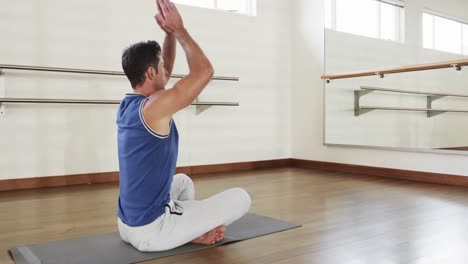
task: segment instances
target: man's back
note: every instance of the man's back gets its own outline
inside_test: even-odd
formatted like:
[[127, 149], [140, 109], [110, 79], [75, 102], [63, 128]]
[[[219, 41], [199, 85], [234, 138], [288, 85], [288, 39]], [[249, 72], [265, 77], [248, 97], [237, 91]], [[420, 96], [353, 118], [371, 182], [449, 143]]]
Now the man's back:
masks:
[[165, 205], [170, 201], [170, 189], [176, 165], [178, 152], [178, 132], [175, 123], [171, 119], [169, 135], [157, 135], [144, 120], [142, 110], [147, 97], [141, 94], [128, 94], [122, 101], [119, 108], [117, 117], [118, 133], [118, 149], [120, 173], [120, 192], [118, 217], [129, 226], [142, 226], [150, 223], [163, 214]]

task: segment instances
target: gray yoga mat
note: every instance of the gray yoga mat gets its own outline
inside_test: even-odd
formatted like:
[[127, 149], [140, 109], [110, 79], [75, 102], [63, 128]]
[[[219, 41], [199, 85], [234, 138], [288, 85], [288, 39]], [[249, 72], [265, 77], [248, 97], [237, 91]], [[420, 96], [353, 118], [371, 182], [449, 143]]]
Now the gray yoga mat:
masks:
[[135, 249], [130, 245], [122, 241], [118, 233], [103, 234], [95, 236], [63, 240], [59, 241], [10, 248], [10, 253], [16, 264], [64, 264], [95, 263], [106, 264], [133, 263], [155, 259], [213, 247], [228, 243], [252, 238], [296, 228], [301, 226], [264, 216], [249, 213], [228, 227], [223, 240], [214, 245], [200, 245], [190, 243], [169, 251], [149, 253], [142, 253]]

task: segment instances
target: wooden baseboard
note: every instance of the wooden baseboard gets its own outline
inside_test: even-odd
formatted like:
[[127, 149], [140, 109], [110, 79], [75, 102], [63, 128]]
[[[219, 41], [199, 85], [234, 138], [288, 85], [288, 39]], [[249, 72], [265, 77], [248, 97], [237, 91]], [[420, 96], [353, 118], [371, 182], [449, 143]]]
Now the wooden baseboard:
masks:
[[463, 146], [465, 147], [459, 147], [443, 148], [438, 148], [441, 150], [453, 150], [464, 151], [468, 151], [468, 146]]
[[[17, 179], [0, 180], [0, 191], [7, 191], [25, 189], [31, 189], [51, 187], [67, 186], [85, 184], [110, 183], [119, 181], [119, 176], [118, 172], [107, 172], [105, 173], [95, 173], [74, 175], [70, 175], [46, 177], [27, 178]], [[176, 168], [176, 173], [184, 173], [191, 176], [203, 174], [229, 172], [243, 171], [267, 168], [275, 168], [288, 167], [290, 163], [291, 159], [281, 159], [277, 160], [258, 161], [234, 163], [207, 165], [180, 167]]]
[[24, 189], [32, 189], [50, 187], [66, 186], [84, 184], [106, 183], [113, 182], [118, 182], [119, 178], [118, 172], [107, 172], [105, 173], [96, 173], [86, 174], [72, 175], [58, 176], [44, 177], [28, 178], [16, 179], [0, 180], [0, 191], [6, 191]]
[[175, 169], [179, 173], [185, 173], [188, 175], [195, 175], [215, 173], [231, 172], [246, 171], [259, 169], [276, 168], [281, 168], [290, 166], [291, 159], [279, 159], [277, 160], [258, 161], [248, 162], [231, 163], [223, 164], [205, 165], [182, 167]]
[[[248, 171], [258, 169], [293, 167], [360, 174], [387, 177], [408, 180], [468, 187], [468, 177], [457, 175], [413, 171], [347, 164], [295, 159], [281, 159], [277, 160], [258, 161], [194, 166], [178, 167], [176, 173], [184, 173], [191, 176], [203, 174], [231, 172]], [[0, 180], [0, 191], [4, 191], [50, 187], [66, 186], [84, 184], [106, 183], [119, 182], [119, 177], [118, 172], [108, 172], [106, 173], [99, 173], [46, 177]]]
[[290, 165], [294, 167], [313, 169], [332, 171], [340, 172], [361, 174], [393, 178], [415, 181], [460, 186], [468, 187], [468, 177], [460, 175], [456, 175], [436, 173], [415, 171], [405, 170], [386, 168], [357, 165], [337, 163], [305, 160], [292, 159]]

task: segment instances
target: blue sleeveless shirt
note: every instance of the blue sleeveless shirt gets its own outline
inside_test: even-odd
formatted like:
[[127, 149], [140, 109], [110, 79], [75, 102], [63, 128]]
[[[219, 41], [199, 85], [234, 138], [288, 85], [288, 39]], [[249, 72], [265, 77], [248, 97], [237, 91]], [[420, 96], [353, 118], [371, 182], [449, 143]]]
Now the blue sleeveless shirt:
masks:
[[178, 153], [178, 144], [179, 138], [177, 129], [173, 120], [171, 119], [169, 135], [159, 135], [150, 128], [143, 118], [142, 107], [148, 97], [141, 94], [127, 94], [120, 104], [117, 117], [118, 133], [118, 150], [120, 177], [120, 191], [118, 211], [118, 216], [126, 225], [134, 227], [146, 225], [152, 222], [165, 212], [165, 206], [170, 200], [170, 189], [175, 171]]

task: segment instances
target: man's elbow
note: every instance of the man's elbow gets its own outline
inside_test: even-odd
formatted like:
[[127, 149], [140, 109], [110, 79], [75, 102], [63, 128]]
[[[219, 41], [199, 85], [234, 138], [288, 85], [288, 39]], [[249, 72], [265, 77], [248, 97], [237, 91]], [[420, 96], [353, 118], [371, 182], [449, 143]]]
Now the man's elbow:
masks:
[[200, 80], [205, 80], [203, 81], [207, 82], [211, 81], [214, 75], [214, 68], [210, 65], [212, 64], [208, 64], [202, 67], [196, 74]]
[[212, 79], [215, 73], [213, 66], [210, 64], [206, 67], [205, 71], [208, 78], [209, 76], [209, 79]]
[[199, 67], [198, 69], [191, 71], [189, 75], [191, 75], [200, 80], [207, 80], [207, 81], [211, 80], [214, 75], [214, 69], [209, 63]]

